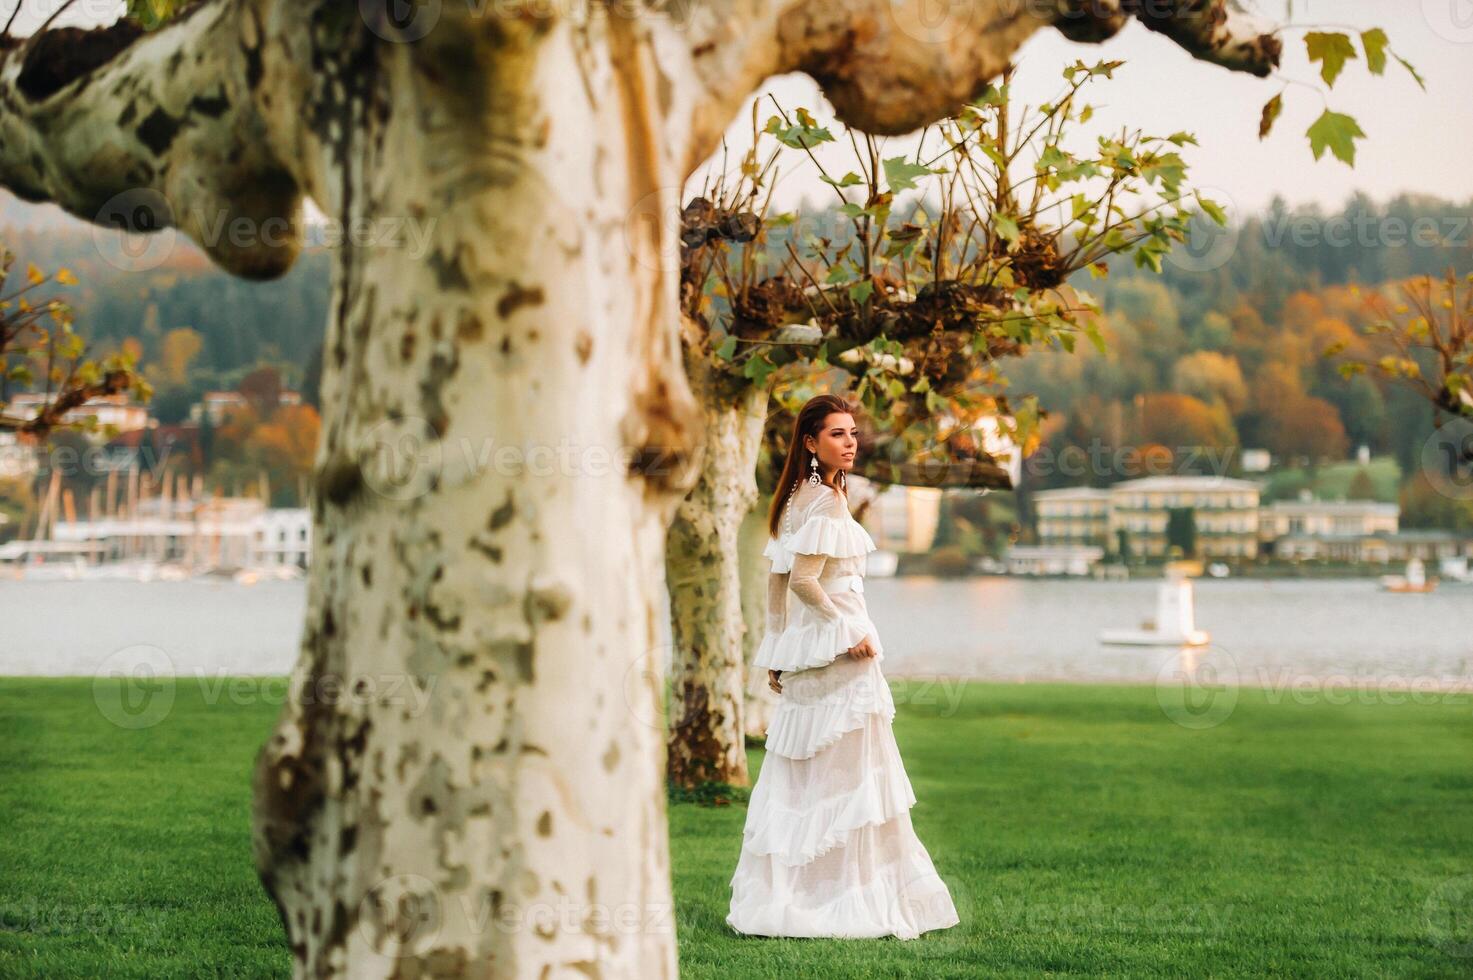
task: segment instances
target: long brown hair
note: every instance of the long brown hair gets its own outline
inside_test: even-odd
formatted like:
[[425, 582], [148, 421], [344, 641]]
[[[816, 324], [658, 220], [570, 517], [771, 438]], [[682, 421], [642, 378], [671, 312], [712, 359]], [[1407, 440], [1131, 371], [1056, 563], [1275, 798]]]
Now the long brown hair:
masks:
[[800, 481], [808, 477], [813, 454], [804, 447], [804, 437], [811, 436], [817, 439], [827, 417], [834, 413], [847, 413], [859, 420], [859, 406], [841, 396], [833, 394], [821, 394], [809, 399], [800, 410], [795, 420], [787, 454], [770, 506], [768, 519], [770, 536], [777, 537], [784, 507], [791, 493]]

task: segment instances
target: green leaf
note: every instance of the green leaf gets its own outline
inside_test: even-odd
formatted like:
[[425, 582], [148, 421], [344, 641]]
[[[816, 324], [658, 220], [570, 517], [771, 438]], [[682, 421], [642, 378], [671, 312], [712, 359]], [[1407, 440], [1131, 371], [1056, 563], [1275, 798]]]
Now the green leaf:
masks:
[[1035, 169], [1040, 171], [1051, 168], [1056, 169], [1061, 169], [1069, 165], [1070, 159], [1057, 145], [1051, 143], [1040, 153], [1035, 165]]
[[1217, 203], [1209, 198], [1204, 197], [1199, 191], [1194, 193], [1195, 199], [1204, 212], [1208, 214], [1216, 223], [1223, 227], [1227, 224], [1227, 215], [1224, 209]]
[[1327, 109], [1307, 132], [1315, 160], [1320, 159], [1327, 148], [1340, 160], [1353, 167], [1355, 155], [1354, 139], [1366, 137], [1353, 117]]
[[1368, 68], [1373, 75], [1383, 75], [1387, 63], [1386, 50], [1389, 42], [1386, 33], [1381, 28], [1375, 28], [1361, 33], [1360, 37], [1366, 56]]
[[728, 334], [716, 352], [716, 356], [722, 360], [729, 361], [733, 360], [737, 345], [737, 338], [733, 335]]
[[833, 142], [835, 137], [825, 128], [817, 126], [812, 116], [804, 109], [800, 108], [796, 111], [799, 118], [798, 124], [785, 126], [779, 115], [770, 117], [765, 128], [766, 132], [773, 135], [784, 145], [797, 149], [809, 148], [824, 142]]
[[1422, 90], [1425, 91], [1427, 87], [1424, 79], [1417, 71], [1410, 62], [1393, 52], [1393, 56], [1412, 76]]
[[767, 378], [777, 368], [764, 356], [753, 356], [746, 361], [743, 370], [743, 375], [751, 380], [760, 387], [766, 385]]
[[892, 191], [912, 188], [916, 188], [915, 178], [937, 172], [929, 168], [909, 161], [904, 156], [885, 159], [883, 162], [887, 184]]
[[998, 213], [993, 216], [994, 229], [999, 237], [1011, 243], [1017, 243], [1020, 237], [1020, 230], [1015, 218], [1009, 215]]
[[1310, 62], [1321, 62], [1321, 74], [1327, 85], [1332, 87], [1347, 61], [1358, 58], [1350, 38], [1346, 34], [1338, 32], [1309, 32], [1304, 36]]
[[1102, 354], [1106, 352], [1106, 342], [1099, 329], [1097, 324], [1093, 319], [1085, 322], [1082, 328], [1086, 336], [1098, 352]]
[[851, 300], [855, 303], [861, 305], [867, 302], [873, 292], [873, 281], [866, 279], [850, 286], [848, 293]]
[[174, 16], [179, 6], [178, 0], [127, 0], [127, 14], [146, 30], [151, 31], [157, 28]]
[[1264, 105], [1260, 123], [1259, 136], [1261, 140], [1266, 138], [1270, 133], [1283, 108], [1283, 98], [1281, 92]]
[[820, 175], [820, 180], [837, 188], [842, 188], [857, 185], [863, 182], [860, 176], [851, 171], [844, 175], [841, 179], [835, 180], [825, 175]]
[[1009, 85], [996, 86], [989, 84], [983, 93], [973, 104], [983, 106], [999, 107], [1007, 103]]

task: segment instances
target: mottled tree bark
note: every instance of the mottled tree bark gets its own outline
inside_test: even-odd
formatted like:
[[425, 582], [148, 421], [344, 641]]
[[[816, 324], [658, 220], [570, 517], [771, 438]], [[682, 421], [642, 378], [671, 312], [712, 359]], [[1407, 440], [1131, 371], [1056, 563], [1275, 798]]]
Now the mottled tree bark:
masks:
[[745, 672], [743, 684], [745, 695], [743, 718], [745, 733], [748, 737], [764, 736], [779, 696], [768, 687], [766, 671], [752, 667], [752, 661], [764, 633], [768, 590], [769, 561], [763, 554], [770, 536], [767, 523], [769, 496], [759, 494], [757, 502], [744, 518], [739, 535], [739, 564], [742, 581], [742, 606], [745, 629], [743, 633], [742, 656]]
[[[679, 467], [700, 433], [669, 326], [676, 316], [660, 255], [673, 247], [673, 226], [646, 222], [628, 233], [626, 217], [653, 194], [671, 209], [678, 178], [658, 137], [655, 83], [647, 49], [629, 22], [528, 20], [437, 31], [413, 45], [373, 44], [341, 67], [346, 95], [326, 129], [334, 165], [325, 176], [334, 210], [348, 223], [388, 215], [435, 216], [429, 255], [413, 262], [391, 247], [350, 247], [339, 252], [323, 385], [324, 423], [314, 507], [317, 531], [306, 635], [286, 708], [256, 772], [258, 862], [286, 920], [303, 973], [340, 976], [533, 976], [565, 972], [673, 976], [675, 968], [659, 731], [629, 720], [658, 713], [658, 683], [624, 684], [630, 651], [651, 649], [664, 527], [687, 482]], [[324, 700], [319, 690], [332, 683], [381, 696]], [[423, 694], [421, 709], [382, 696], [395, 684]]]
[[706, 440], [697, 484], [677, 509], [666, 543], [666, 573], [672, 613], [672, 711], [667, 758], [670, 780], [688, 788], [710, 781], [742, 786], [749, 782], [744, 740], [744, 637], [747, 627], [743, 616], [740, 535], [743, 521], [757, 498], [756, 464], [762, 441], [767, 392], [721, 370], [699, 345], [686, 360], [692, 391], [704, 407]]

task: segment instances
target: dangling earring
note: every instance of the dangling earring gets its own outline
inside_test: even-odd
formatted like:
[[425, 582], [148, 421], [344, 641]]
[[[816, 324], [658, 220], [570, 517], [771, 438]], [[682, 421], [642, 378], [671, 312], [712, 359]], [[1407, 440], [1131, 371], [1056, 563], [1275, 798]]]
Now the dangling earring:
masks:
[[820, 475], [816, 456], [813, 456], [810, 463], [811, 467], [811, 473], [808, 481], [811, 486], [817, 486], [822, 482]]

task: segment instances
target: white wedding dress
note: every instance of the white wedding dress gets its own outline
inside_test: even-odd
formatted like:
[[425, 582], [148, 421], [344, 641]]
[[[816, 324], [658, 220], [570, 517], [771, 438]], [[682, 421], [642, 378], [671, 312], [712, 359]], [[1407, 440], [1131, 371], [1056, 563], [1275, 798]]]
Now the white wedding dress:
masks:
[[[876, 548], [867, 531], [849, 514], [845, 496], [830, 486], [804, 482], [788, 502], [782, 537], [770, 541], [764, 554], [770, 561], [767, 631], [755, 655], [754, 671], [781, 670], [782, 691], [768, 728], [764, 761], [750, 797], [740, 856], [733, 876], [728, 924], [739, 933], [762, 936], [908, 939], [959, 923], [950, 894], [913, 828], [909, 811], [916, 801], [893, 735], [894, 701], [879, 665], [884, 653], [862, 597], [865, 555]], [[879, 655], [859, 660], [843, 653], [867, 636]], [[799, 600], [788, 615], [788, 592]]]

